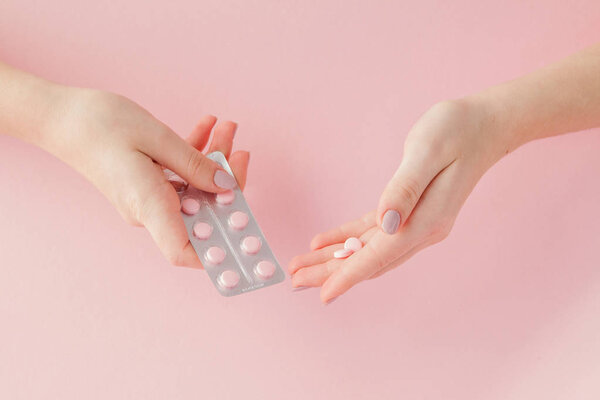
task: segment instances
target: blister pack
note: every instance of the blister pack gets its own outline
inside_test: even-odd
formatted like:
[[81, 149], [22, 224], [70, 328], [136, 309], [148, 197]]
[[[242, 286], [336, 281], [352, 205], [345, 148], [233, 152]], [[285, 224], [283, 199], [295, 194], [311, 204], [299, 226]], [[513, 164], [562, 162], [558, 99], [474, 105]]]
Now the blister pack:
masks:
[[[190, 241], [214, 285], [223, 296], [233, 296], [282, 282], [286, 277], [270, 248], [239, 187], [221, 194], [208, 193], [194, 188], [170, 170], [165, 170], [165, 174], [178, 193], [181, 201], [181, 210]], [[220, 152], [212, 152], [207, 157], [221, 165], [229, 174], [233, 173], [224, 155]]]

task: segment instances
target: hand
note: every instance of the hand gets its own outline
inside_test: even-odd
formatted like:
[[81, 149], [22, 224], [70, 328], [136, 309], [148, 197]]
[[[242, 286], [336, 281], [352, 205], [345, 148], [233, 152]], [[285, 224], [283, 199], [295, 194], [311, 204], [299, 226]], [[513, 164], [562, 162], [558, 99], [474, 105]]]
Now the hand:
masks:
[[[344, 224], [339, 227], [315, 236], [311, 243], [311, 252], [294, 258], [289, 266], [293, 287], [321, 287], [321, 300], [325, 303], [330, 302], [361, 281], [377, 277], [399, 266], [420, 250], [444, 239], [449, 234], [459, 210], [477, 182], [487, 169], [508, 152], [508, 142], [493, 127], [493, 119], [485, 109], [474, 101], [461, 100], [439, 103], [423, 115], [411, 130], [405, 142], [403, 159], [401, 164], [381, 196], [378, 208], [358, 219]], [[346, 259], [333, 258], [334, 251], [341, 249], [345, 240], [352, 236], [360, 238], [364, 247]]]
[[246, 181], [249, 153], [243, 150], [231, 153], [237, 125], [229, 120], [215, 126], [216, 117], [208, 116], [201, 118], [196, 128], [185, 141], [141, 107], [128, 99], [114, 94], [89, 90], [67, 88], [60, 108], [62, 112], [46, 124], [47, 133], [39, 144], [75, 168], [94, 184], [113, 204], [128, 223], [139, 226], [145, 226], [168, 261], [174, 265], [201, 268], [201, 263], [189, 241], [180, 210], [180, 202], [176, 191], [164, 176], [163, 166], [175, 172], [192, 185], [205, 191], [219, 193], [235, 187], [236, 181], [216, 163], [201, 154], [214, 127], [214, 135], [208, 151], [220, 151], [227, 157], [239, 185], [243, 189]]

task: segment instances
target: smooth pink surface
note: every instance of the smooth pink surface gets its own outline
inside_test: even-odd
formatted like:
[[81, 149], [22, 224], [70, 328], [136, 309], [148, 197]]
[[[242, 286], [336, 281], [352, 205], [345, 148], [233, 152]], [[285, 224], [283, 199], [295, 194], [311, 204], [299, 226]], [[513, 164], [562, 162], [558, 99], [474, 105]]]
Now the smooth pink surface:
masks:
[[242, 240], [241, 247], [243, 251], [249, 254], [255, 254], [260, 250], [261, 246], [261, 242], [259, 238], [254, 236], [250, 236], [246, 237]]
[[213, 246], [206, 250], [206, 259], [213, 264], [218, 264], [222, 263], [225, 258], [225, 251], [221, 248], [217, 246]]
[[[0, 136], [0, 255], [0, 396], [4, 399], [517, 399], [597, 399], [600, 395], [600, 236], [599, 131], [554, 138], [525, 146], [501, 161], [482, 180], [465, 205], [449, 238], [384, 277], [363, 283], [324, 308], [315, 289], [292, 293], [289, 282], [228, 299], [218, 295], [204, 271], [169, 267], [145, 230], [127, 226], [99, 192], [75, 172], [40, 149]], [[129, 96], [185, 136], [203, 113], [237, 120], [236, 147], [252, 151], [246, 196], [279, 261], [284, 265], [296, 254], [307, 251], [312, 235], [375, 208], [381, 191], [399, 163], [405, 135], [420, 114], [438, 100], [459, 96], [519, 75], [586, 46], [600, 38], [600, 2], [591, 0], [475, 1], [248, 1], [244, 0], [85, 2], [72, 0], [40, 1], [0, 0], [0, 59], [63, 83], [107, 89]]]
[[241, 211], [234, 211], [230, 216], [228, 220], [231, 227], [236, 230], [240, 230], [244, 229], [247, 225], [249, 221], [249, 218], [247, 214]]

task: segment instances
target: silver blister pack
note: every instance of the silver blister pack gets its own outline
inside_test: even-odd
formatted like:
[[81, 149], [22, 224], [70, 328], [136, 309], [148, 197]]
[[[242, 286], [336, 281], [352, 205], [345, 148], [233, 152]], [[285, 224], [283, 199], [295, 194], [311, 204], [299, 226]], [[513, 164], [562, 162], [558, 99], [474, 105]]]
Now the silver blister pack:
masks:
[[[275, 284], [285, 280], [285, 275], [268, 244], [239, 187], [220, 195], [202, 191], [193, 187], [169, 170], [165, 170], [165, 174], [178, 192], [182, 205], [182, 214], [190, 241], [214, 285], [223, 296], [233, 296]], [[234, 175], [222, 152], [212, 152], [208, 157], [222, 166], [229, 174]]]

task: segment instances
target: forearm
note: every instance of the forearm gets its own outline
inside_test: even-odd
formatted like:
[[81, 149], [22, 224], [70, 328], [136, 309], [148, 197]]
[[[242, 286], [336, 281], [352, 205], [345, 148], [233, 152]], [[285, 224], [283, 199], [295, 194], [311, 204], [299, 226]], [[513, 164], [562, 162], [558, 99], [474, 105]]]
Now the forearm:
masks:
[[468, 98], [484, 108], [488, 116], [488, 120], [504, 137], [503, 143], [506, 147], [505, 151], [510, 151], [531, 140], [592, 128], [600, 125], [600, 43], [562, 60], [520, 78], [488, 89]]
[[38, 145], [44, 148], [47, 143], [49, 134], [65, 112], [65, 99], [67, 88], [44, 80], [27, 73], [18, 70], [0, 62], [0, 134], [7, 134]]

